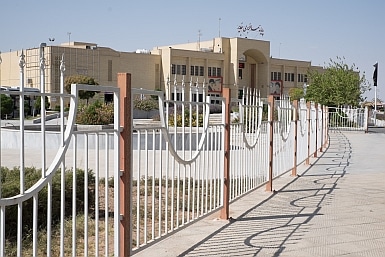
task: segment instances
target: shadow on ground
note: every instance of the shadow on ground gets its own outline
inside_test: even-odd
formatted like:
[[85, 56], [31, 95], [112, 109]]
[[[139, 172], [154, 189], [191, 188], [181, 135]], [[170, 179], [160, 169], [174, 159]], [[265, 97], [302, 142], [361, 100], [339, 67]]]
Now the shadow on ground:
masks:
[[311, 221], [323, 215], [322, 210], [328, 207], [338, 189], [339, 180], [348, 174], [346, 169], [349, 165], [352, 150], [349, 140], [341, 133], [337, 133], [331, 138], [330, 147], [323, 152], [322, 157], [315, 162], [306, 170], [263, 201], [257, 204], [235, 219], [230, 219], [228, 224], [208, 236], [178, 256], [253, 256], [258, 255], [279, 256], [284, 252], [290, 252], [300, 240], [304, 239], [312, 225]]

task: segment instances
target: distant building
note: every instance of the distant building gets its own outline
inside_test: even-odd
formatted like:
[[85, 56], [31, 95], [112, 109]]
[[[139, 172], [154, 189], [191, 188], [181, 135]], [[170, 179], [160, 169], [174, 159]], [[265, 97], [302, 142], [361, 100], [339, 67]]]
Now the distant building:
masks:
[[[287, 94], [290, 88], [297, 87], [303, 88], [304, 83], [308, 83], [307, 73], [309, 69], [323, 70], [318, 66], [312, 66], [310, 61], [289, 60], [273, 58], [271, 57], [269, 41], [241, 38], [226, 38], [222, 37], [207, 41], [183, 44], [154, 47], [151, 51], [144, 49], [140, 49], [135, 52], [120, 52], [107, 47], [101, 47], [94, 43], [76, 42], [66, 43], [59, 46], [47, 45], [44, 49], [46, 64], [45, 92], [60, 92], [60, 61], [64, 53], [65, 68], [65, 76], [81, 74], [93, 77], [100, 85], [111, 86], [117, 86], [117, 73], [122, 72], [132, 73], [132, 86], [137, 88], [154, 89], [164, 90], [167, 97], [173, 97], [167, 82], [174, 83], [174, 79], [179, 83], [184, 79], [187, 85], [190, 80], [200, 83], [205, 82], [209, 89], [209, 94], [220, 95], [223, 88], [231, 88], [233, 97], [236, 97], [242, 88], [247, 87], [259, 90], [262, 96]], [[0, 66], [0, 86], [19, 86], [20, 72], [18, 64], [21, 50], [1, 54], [2, 62]], [[25, 76], [25, 87], [40, 88], [39, 47], [23, 50], [26, 57]], [[55, 99], [51, 99], [51, 104], [55, 105]]]

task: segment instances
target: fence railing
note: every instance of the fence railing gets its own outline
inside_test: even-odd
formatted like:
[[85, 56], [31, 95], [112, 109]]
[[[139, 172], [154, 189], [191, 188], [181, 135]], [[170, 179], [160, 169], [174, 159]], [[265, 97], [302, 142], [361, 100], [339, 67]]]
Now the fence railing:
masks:
[[146, 124], [135, 122], [132, 128], [132, 180], [132, 250], [134, 254], [146, 245], [159, 240], [175, 230], [206, 215], [220, 210], [220, 218], [229, 219], [229, 204], [233, 201], [252, 190], [265, 185], [268, 191], [273, 191], [273, 179], [289, 171], [296, 176], [296, 167], [302, 163], [309, 163], [309, 158], [317, 155], [327, 143], [327, 108], [314, 103], [296, 102], [291, 103], [290, 99], [282, 97], [279, 101], [271, 97], [267, 99], [260, 98], [257, 91], [245, 89], [242, 99], [232, 99], [230, 89], [223, 89], [223, 97], [210, 96], [204, 84], [175, 82], [169, 87], [173, 99], [165, 99], [163, 93], [132, 88], [130, 99], [157, 99], [159, 112], [156, 118], [158, 122], [150, 121]]
[[[167, 100], [162, 92], [131, 88], [130, 74], [118, 74], [118, 88], [97, 86], [73, 85], [71, 94], [64, 94], [63, 84], [64, 74], [62, 69], [61, 93], [32, 92], [38, 97], [57, 97], [60, 101], [60, 130], [52, 138], [43, 116], [40, 131], [31, 133], [25, 129], [24, 119], [20, 118], [14, 134], [9, 129], [1, 128], [1, 154], [5, 156], [11, 152], [20, 160], [15, 195], [7, 195], [5, 189], [11, 183], [6, 171], [10, 166], [7, 158], [1, 158], [0, 205], [0, 256], [17, 255], [45, 255], [49, 256], [80, 255], [128, 256], [140, 251], [142, 247], [157, 241], [178, 229], [211, 213], [219, 211], [220, 218], [229, 219], [230, 202], [255, 189], [264, 185], [267, 191], [273, 191], [273, 179], [287, 172], [296, 175], [298, 164], [309, 164], [309, 158], [317, 155], [326, 146], [328, 129], [340, 128], [329, 124], [343, 124], [334, 118], [342, 111], [334, 113], [324, 106], [303, 101], [295, 101], [282, 97], [278, 101], [271, 96], [263, 100], [256, 91], [245, 89], [241, 100], [231, 98], [231, 89], [223, 88], [222, 97], [210, 95], [204, 82], [176, 83], [169, 85], [172, 98]], [[114, 124], [110, 129], [81, 131], [75, 131], [78, 90], [96, 90], [100, 92], [114, 92]], [[157, 115], [152, 120], [133, 120], [134, 99], [152, 99], [158, 103]], [[30, 172], [26, 163], [38, 163], [34, 154], [38, 154], [40, 160], [38, 177], [27, 185], [26, 178]], [[32, 134], [39, 137], [42, 146], [41, 150], [27, 151], [26, 138], [33, 138]], [[5, 137], [11, 135], [19, 144], [18, 151], [8, 151]], [[358, 124], [365, 124], [365, 118], [344, 109], [345, 114]], [[64, 118], [64, 99], [70, 99], [70, 110], [67, 122]], [[59, 141], [57, 149], [49, 149], [47, 140]], [[20, 91], [11, 92], [22, 99], [25, 94], [22, 83]], [[30, 217], [25, 216], [28, 203], [32, 204]], [[31, 220], [31, 229], [25, 229], [26, 220]], [[40, 212], [41, 200], [48, 211]], [[55, 190], [55, 182], [59, 182], [60, 191]], [[8, 222], [11, 215], [17, 219], [12, 223]], [[43, 106], [40, 113], [46, 113]], [[11, 229], [17, 233], [10, 234]]]
[[[119, 229], [120, 216], [119, 197], [119, 139], [120, 135], [119, 118], [119, 89], [110, 87], [81, 85], [72, 85], [70, 94], [64, 93], [64, 60], [61, 61], [61, 82], [60, 93], [46, 93], [44, 89], [44, 55], [42, 55], [41, 62], [42, 83], [40, 92], [24, 92], [24, 58], [23, 53], [20, 60], [21, 82], [18, 91], [1, 91], [1, 100], [12, 99], [18, 101], [19, 119], [6, 120], [14, 125], [1, 127], [0, 169], [0, 256], [107, 256], [120, 256]], [[79, 91], [82, 90], [114, 93], [115, 116], [112, 128], [100, 130], [96, 128], [85, 130], [75, 129], [78, 107]], [[25, 101], [26, 96], [41, 100], [41, 124], [32, 126], [24, 117]], [[60, 107], [55, 125], [49, 124], [45, 118], [45, 102], [47, 98], [58, 100]], [[68, 101], [70, 106], [67, 120], [64, 116], [64, 110]], [[0, 113], [1, 118], [5, 115]]]
[[362, 108], [340, 107], [329, 107], [329, 129], [336, 130], [348, 130], [367, 131], [368, 127], [368, 107]]

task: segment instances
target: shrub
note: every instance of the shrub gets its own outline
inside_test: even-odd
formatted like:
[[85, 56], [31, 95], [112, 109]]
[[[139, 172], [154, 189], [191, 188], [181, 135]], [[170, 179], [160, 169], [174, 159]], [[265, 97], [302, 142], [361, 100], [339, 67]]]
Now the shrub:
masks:
[[[16, 167], [12, 169], [1, 167], [0, 177], [2, 186], [1, 189], [1, 194], [3, 198], [10, 197], [20, 194], [20, 170]], [[61, 173], [57, 172], [52, 179], [52, 200], [51, 204], [52, 208], [52, 223], [55, 224], [60, 220], [61, 204]], [[17, 227], [18, 205], [6, 206], [6, 238], [10, 240], [15, 240], [17, 231], [15, 228]], [[84, 212], [84, 182], [85, 174], [84, 170], [76, 169], [76, 212], [79, 213]], [[38, 193], [38, 228], [46, 228], [47, 216], [47, 198], [48, 192], [46, 186]], [[70, 170], [66, 170], [65, 175], [65, 216], [70, 217], [72, 213], [73, 172]], [[22, 214], [23, 218], [23, 233], [33, 230], [33, 203], [32, 198], [28, 200], [23, 202], [23, 210]], [[34, 185], [41, 177], [41, 169], [31, 168], [26, 167], [24, 176], [25, 188], [27, 189]], [[88, 171], [89, 190], [88, 201], [90, 209], [94, 209], [95, 197], [93, 193], [95, 182], [95, 178], [92, 172]]]
[[87, 105], [83, 105], [83, 106], [79, 108], [76, 119], [77, 124], [99, 125], [105, 125], [110, 124], [114, 122], [114, 108], [112, 103], [105, 104], [99, 100]]
[[[175, 123], [177, 127], [187, 126], [185, 127], [190, 126], [190, 114], [189, 110], [185, 110], [183, 115], [181, 111], [177, 112], [175, 118], [173, 112], [170, 112], [168, 122], [170, 127], [171, 126], [175, 126]], [[197, 126], [202, 127], [203, 125], [203, 114], [200, 112], [192, 111], [191, 118], [191, 126], [195, 127]]]
[[149, 98], [147, 99], [135, 99], [134, 102], [134, 108], [140, 110], [147, 111], [160, 109], [159, 108], [158, 100], [153, 98]]

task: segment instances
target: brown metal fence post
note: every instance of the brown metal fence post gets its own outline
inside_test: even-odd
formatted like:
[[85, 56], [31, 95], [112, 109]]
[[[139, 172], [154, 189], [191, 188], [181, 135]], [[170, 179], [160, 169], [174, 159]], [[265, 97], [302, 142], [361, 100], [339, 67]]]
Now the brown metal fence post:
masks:
[[315, 114], [316, 114], [315, 117], [315, 151], [313, 156], [316, 158], [318, 155], [317, 156], [318, 147], [317, 149], [318, 139], [318, 124], [319, 126], [318, 121], [318, 105], [319, 104], [315, 103], [315, 111], [316, 109]]
[[311, 110], [311, 106], [310, 102], [307, 102], [306, 107], [307, 105], [307, 117], [308, 129], [307, 127], [308, 133], [308, 137], [307, 148], [307, 152], [306, 165], [309, 165], [310, 163], [310, 159], [309, 159], [311, 154], [310, 151], [310, 150], [311, 130], [311, 119], [310, 114]]
[[230, 122], [231, 124], [230, 115], [230, 110], [231, 92], [230, 88], [223, 88], [223, 96], [225, 99], [225, 128], [224, 135], [225, 139], [224, 146], [224, 187], [223, 204], [223, 208], [221, 209], [220, 216], [221, 219], [229, 219], [229, 213], [230, 191]]
[[298, 100], [294, 100], [293, 102], [294, 112], [293, 121], [294, 119], [294, 143], [293, 148], [294, 146], [293, 152], [294, 152], [293, 156], [294, 160], [293, 163], [294, 165], [292, 169], [292, 176], [297, 176], [297, 151], [298, 137], [297, 132], [298, 134]]
[[120, 255], [125, 257], [130, 256], [131, 250], [131, 182], [132, 178], [131, 173], [131, 140], [132, 128], [131, 105], [131, 74], [125, 73], [118, 73], [118, 77], [117, 80], [120, 91], [120, 126], [123, 128], [120, 134], [120, 148], [119, 167], [121, 172], [122, 172], [120, 180], [120, 210], [121, 214], [120, 229]]
[[269, 126], [270, 135], [269, 142], [269, 179], [266, 185], [266, 191], [273, 191], [273, 187], [272, 183], [273, 177], [273, 148], [274, 126], [274, 113], [275, 109], [274, 104], [274, 96], [270, 95], [268, 98], [269, 105], [270, 107]]

